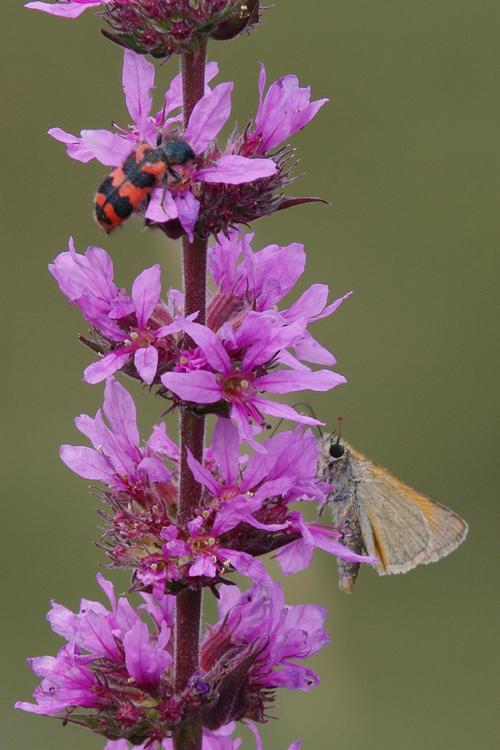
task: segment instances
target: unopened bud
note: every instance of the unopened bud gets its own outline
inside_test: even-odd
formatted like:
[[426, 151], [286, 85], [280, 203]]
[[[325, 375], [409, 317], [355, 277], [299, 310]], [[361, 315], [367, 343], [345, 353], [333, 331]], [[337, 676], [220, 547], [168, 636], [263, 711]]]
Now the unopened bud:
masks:
[[227, 20], [219, 24], [211, 34], [212, 39], [223, 41], [232, 39], [250, 27], [257, 24], [260, 19], [260, 0], [243, 0], [239, 3], [239, 7], [236, 8], [233, 16]]

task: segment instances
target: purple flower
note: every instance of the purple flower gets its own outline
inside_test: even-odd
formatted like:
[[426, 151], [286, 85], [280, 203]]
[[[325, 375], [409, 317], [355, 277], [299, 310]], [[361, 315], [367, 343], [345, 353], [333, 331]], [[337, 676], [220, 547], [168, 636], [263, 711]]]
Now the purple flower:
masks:
[[313, 523], [306, 523], [301, 513], [293, 513], [290, 519], [290, 526], [300, 533], [301, 537], [285, 546], [276, 555], [282, 571], [286, 575], [291, 575], [306, 569], [311, 561], [315, 548], [317, 547], [341, 559], [353, 562], [376, 564], [379, 560], [375, 557], [364, 555], [358, 555], [338, 541], [340, 534], [335, 528]]
[[252, 649], [258, 653], [249, 668], [246, 705], [241, 714], [262, 722], [266, 705], [269, 701], [270, 691], [279, 687], [307, 691], [319, 683], [317, 675], [309, 669], [298, 663], [321, 650], [330, 640], [323, 626], [327, 615], [326, 610], [312, 605], [285, 606], [282, 589], [277, 582], [266, 586], [255, 585], [242, 594], [234, 587], [222, 586], [218, 604], [219, 622], [210, 627], [202, 643], [200, 662], [205, 671], [213, 669], [216, 662], [232, 649]]
[[[192, 455], [188, 456], [189, 465], [196, 480], [205, 487], [212, 499], [210, 503], [219, 507], [224, 506], [225, 519], [243, 501], [247, 504], [239, 521], [250, 523], [249, 515], [261, 510], [266, 501], [282, 495], [287, 503], [307, 499], [321, 501], [325, 496], [324, 490], [327, 486], [316, 478], [316, 467], [319, 454], [317, 442], [312, 433], [299, 427], [293, 432], [286, 431], [270, 438], [263, 443], [264, 452], [254, 453], [246, 463], [240, 465], [238, 430], [230, 420], [218, 419], [213, 433], [211, 447], [207, 450], [205, 466], [201, 465]], [[227, 527], [220, 530], [221, 523], [219, 510], [219, 533], [227, 531]], [[255, 528], [269, 528], [262, 524], [255, 524]]]
[[[230, 722], [230, 723], [213, 732], [205, 728], [203, 730], [202, 750], [238, 750], [241, 746], [242, 739], [238, 737], [232, 737], [236, 728], [236, 722]], [[133, 746], [138, 750], [173, 750], [173, 741], [170, 739], [165, 739], [160, 746], [147, 745]], [[115, 741], [109, 741], [103, 750], [133, 750], [125, 740], [119, 740]], [[263, 744], [256, 725], [250, 721], [243, 722], [251, 731], [254, 736], [256, 750], [263, 750]], [[301, 750], [301, 741], [296, 741], [289, 746], [288, 750]]]
[[154, 686], [158, 681], [165, 670], [172, 663], [173, 659], [171, 655], [164, 650], [169, 640], [171, 631], [163, 625], [156, 643], [151, 643], [149, 631], [146, 624], [139, 620], [133, 628], [126, 633], [123, 639], [123, 647], [125, 658], [125, 664], [129, 675], [134, 679], [135, 683], [143, 687]]
[[266, 77], [265, 65], [261, 64], [259, 79], [259, 105], [255, 119], [254, 128], [250, 128], [247, 134], [247, 148], [251, 144], [256, 154], [265, 154], [274, 149], [304, 127], [312, 120], [323, 105], [328, 102], [327, 98], [310, 102], [310, 87], [300, 87], [297, 76], [292, 75], [284, 76], [273, 83], [265, 95]]
[[182, 311], [183, 302], [182, 295], [176, 290], [169, 291], [167, 305], [160, 300], [161, 286], [159, 265], [155, 265], [141, 272], [132, 284], [131, 298], [114, 284], [112, 259], [104, 249], [90, 246], [84, 254], [77, 253], [71, 237], [67, 251], [60, 253], [49, 267], [61, 290], [71, 303], [76, 304], [85, 318], [109, 343], [111, 350], [99, 361], [88, 366], [83, 374], [86, 382], [97, 383], [132, 363], [140, 378], [149, 386], [155, 379], [159, 363], [165, 368], [169, 359], [178, 358], [175, 338], [171, 335], [176, 329], [169, 326], [177, 313]]
[[165, 583], [183, 580], [191, 586], [200, 582], [204, 585], [214, 585], [229, 571], [234, 570], [258, 583], [269, 583], [271, 579], [261, 562], [246, 552], [225, 546], [218, 535], [227, 527], [231, 528], [238, 523], [234, 513], [230, 518], [223, 511], [219, 514], [206, 510], [189, 522], [185, 530], [173, 524], [164, 528], [160, 533], [163, 545], [161, 554], [142, 557], [136, 574], [139, 582], [152, 590], [154, 596], [160, 596], [165, 589]]
[[89, 661], [88, 657], [80, 655], [74, 644], [68, 644], [59, 651], [56, 657], [38, 657], [29, 659], [28, 662], [34, 674], [43, 678], [41, 684], [34, 692], [35, 704], [21, 701], [16, 703], [14, 707], [28, 712], [47, 715], [54, 715], [74, 706], [80, 706], [86, 708], [95, 708], [101, 703], [98, 694], [98, 681], [88, 665]]
[[26, 8], [39, 10], [50, 14], [67, 18], [75, 18], [82, 14], [87, 8], [96, 7], [105, 4], [111, 0], [64, 0], [61, 2], [51, 3], [38, 1], [30, 2], [25, 5]]
[[299, 243], [292, 243], [286, 246], [270, 245], [257, 252], [252, 251], [253, 232], [246, 234], [233, 229], [227, 235], [219, 234], [214, 245], [209, 248], [208, 255], [209, 270], [214, 281], [219, 295], [230, 295], [247, 301], [249, 307], [259, 312], [274, 309], [277, 305], [291, 290], [303, 273], [305, 268], [306, 256], [303, 245]]
[[129, 393], [112, 377], [106, 381], [103, 412], [109, 423], [107, 427], [100, 409], [93, 420], [90, 416], [82, 414], [75, 421], [76, 426], [92, 443], [93, 447], [62, 445], [60, 451], [61, 460], [73, 471], [83, 478], [104, 482], [113, 492], [128, 492], [136, 500], [141, 503], [147, 502], [147, 498], [152, 496], [154, 502], [154, 484], [168, 483], [174, 475], [164, 466], [164, 458], [178, 461], [178, 448], [167, 435], [164, 424], [156, 425], [144, 447], [140, 447], [139, 433], [137, 428], [135, 403]]
[[31, 712], [49, 715], [59, 714], [68, 708], [77, 707], [91, 709], [95, 708], [102, 712], [117, 710], [117, 699], [134, 685], [141, 690], [157, 689], [158, 683], [173, 660], [167, 648], [171, 631], [165, 622], [161, 623], [156, 639], [152, 640], [148, 628], [123, 596], [116, 600], [112, 584], [98, 574], [97, 581], [109, 599], [111, 611], [96, 601], [82, 600], [79, 612], [75, 613], [54, 602], [48, 616], [52, 629], [69, 641], [55, 657], [41, 657], [30, 660], [31, 669], [44, 680], [34, 693], [37, 705], [23, 702], [16, 703], [16, 708]]
[[[251, 245], [254, 234], [243, 234], [234, 230], [227, 236], [220, 234], [215, 245], [209, 249], [209, 269], [217, 287], [217, 293], [209, 306], [208, 315], [209, 326], [216, 331], [224, 321], [226, 316], [236, 310], [240, 318], [243, 310], [254, 310], [260, 312], [275, 310], [279, 302], [289, 293], [304, 271], [305, 265], [305, 247], [297, 242], [287, 246], [271, 245], [257, 252], [253, 251]], [[328, 304], [329, 286], [322, 284], [314, 284], [306, 290], [288, 310], [279, 311], [280, 319], [287, 324], [300, 321], [309, 324], [333, 314], [349, 296], [350, 292]], [[293, 344], [295, 358], [288, 352], [279, 354], [278, 360], [292, 368], [302, 369], [301, 359], [317, 364], [330, 365], [335, 364], [335, 357], [315, 340], [306, 329]]]
[[121, 597], [117, 600], [111, 583], [98, 573], [97, 580], [108, 600], [112, 610], [109, 610], [99, 602], [91, 601], [85, 599], [81, 600], [79, 613], [74, 613], [62, 605], [52, 602], [52, 608], [47, 617], [53, 631], [74, 645], [80, 650], [86, 652], [95, 658], [104, 658], [114, 661], [120, 661], [122, 653], [118, 644], [118, 639], [123, 639], [124, 635], [140, 621], [138, 615], [131, 607], [127, 599]]
[[[250, 158], [232, 153], [222, 154], [212, 144], [230, 116], [233, 83], [227, 82], [208, 90], [194, 108], [182, 137], [191, 147], [197, 158], [194, 162], [177, 166], [176, 171], [180, 178], [168, 179], [167, 190], [161, 185], [154, 189], [145, 215], [150, 221], [163, 222], [178, 219], [186, 233], [192, 237], [200, 208], [199, 194], [204, 183], [218, 183], [233, 185], [251, 182], [274, 175], [277, 168], [272, 159]], [[83, 130], [78, 138], [58, 128], [49, 129], [49, 134], [66, 144], [68, 153], [72, 158], [85, 162], [95, 158], [106, 166], [121, 166], [136, 145], [144, 141], [155, 147], [159, 132], [164, 140], [179, 135], [178, 127], [183, 115], [178, 112], [182, 103], [182, 80], [179, 74], [173, 79], [164, 97], [164, 107], [153, 118], [151, 93], [155, 80], [155, 67], [142, 56], [126, 49], [123, 68], [123, 87], [128, 110], [134, 124], [130, 130], [114, 133], [104, 130]], [[217, 66], [213, 63], [207, 67], [207, 83], [217, 72]]]
[[271, 365], [279, 354], [303, 335], [304, 326], [298, 322], [285, 326], [271, 314], [248, 313], [237, 330], [226, 328], [220, 331], [218, 335], [205, 326], [185, 320], [179, 322], [179, 326], [191, 337], [206, 359], [209, 366], [187, 372], [171, 372], [161, 376], [162, 384], [184, 401], [199, 404], [214, 404], [221, 401], [229, 404], [231, 418], [237, 423], [241, 438], [260, 449], [252, 436], [266, 424], [262, 413], [307, 424], [319, 424], [317, 420], [304, 416], [288, 405], [269, 400], [260, 395], [264, 391], [280, 394], [303, 390], [327, 391], [347, 381], [343, 376], [326, 370], [312, 372], [308, 369], [269, 371]]

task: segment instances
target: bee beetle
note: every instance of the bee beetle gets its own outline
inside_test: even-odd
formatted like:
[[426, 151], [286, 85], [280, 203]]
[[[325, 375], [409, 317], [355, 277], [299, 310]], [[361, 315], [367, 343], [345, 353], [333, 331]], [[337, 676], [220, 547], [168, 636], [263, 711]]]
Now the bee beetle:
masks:
[[95, 214], [97, 222], [105, 232], [109, 233], [124, 222], [150, 194], [157, 184], [166, 180], [169, 174], [177, 180], [181, 180], [181, 175], [172, 167], [186, 163], [196, 158], [192, 148], [182, 139], [170, 139], [155, 147], [146, 142], [140, 143], [127, 158], [121, 167], [116, 167], [101, 184], [97, 191], [95, 199]]

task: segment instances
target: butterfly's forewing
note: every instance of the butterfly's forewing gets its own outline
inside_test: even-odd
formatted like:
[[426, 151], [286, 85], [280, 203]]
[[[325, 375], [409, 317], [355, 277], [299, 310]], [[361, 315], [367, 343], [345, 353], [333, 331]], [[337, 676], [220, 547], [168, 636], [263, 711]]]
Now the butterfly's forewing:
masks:
[[453, 551], [465, 538], [468, 526], [463, 519], [446, 507], [429, 499], [393, 476], [385, 469], [371, 462], [362, 455], [351, 449], [359, 480], [358, 491], [360, 522], [365, 547], [368, 554], [377, 556], [381, 562], [375, 567], [380, 575], [404, 573], [420, 564], [436, 561]]

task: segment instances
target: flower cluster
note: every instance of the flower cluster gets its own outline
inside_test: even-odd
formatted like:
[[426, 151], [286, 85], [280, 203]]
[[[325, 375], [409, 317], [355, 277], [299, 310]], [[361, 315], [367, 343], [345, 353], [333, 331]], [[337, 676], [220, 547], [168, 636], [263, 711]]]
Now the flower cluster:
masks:
[[[107, 750], [128, 748], [127, 741], [150, 748], [163, 740], [173, 728], [193, 715], [202, 717], [205, 728], [204, 747], [214, 750], [236, 747], [230, 737], [234, 730], [234, 721], [244, 718], [262, 720], [273, 699], [273, 690], [278, 687], [307, 691], [319, 682], [317, 675], [299, 662], [320, 650], [330, 640], [323, 627], [327, 612], [313, 605], [285, 606], [280, 584], [253, 586], [242, 594], [235, 586], [223, 586], [219, 602], [219, 621], [208, 630], [202, 644], [200, 666], [187, 687], [179, 694], [174, 687], [172, 642], [175, 596], [142, 594], [142, 604], [135, 610], [125, 597], [116, 598], [112, 584], [98, 574], [97, 579], [109, 602], [109, 608], [96, 601], [82, 600], [77, 614], [53, 601], [48, 619], [53, 631], [64, 638], [66, 643], [56, 655], [30, 659], [31, 668], [42, 680], [34, 695], [36, 703], [18, 702], [15, 707], [33, 713], [63, 717], [65, 721], [83, 724], [109, 739]], [[167, 739], [161, 747], [172, 748]]]
[[177, 290], [171, 290], [161, 299], [160, 267], [156, 265], [142, 272], [133, 283], [130, 297], [114, 283], [112, 260], [105, 250], [93, 247], [79, 255], [70, 239], [69, 249], [57, 256], [49, 268], [68, 300], [77, 305], [93, 329], [86, 342], [103, 356], [84, 370], [86, 382], [98, 383], [121, 369], [148, 384], [163, 384], [165, 396], [170, 392], [176, 404], [209, 410], [231, 417], [237, 425], [241, 436], [259, 450], [252, 436], [266, 425], [263, 414], [315, 425], [316, 420], [299, 413], [290, 406], [267, 399], [262, 393], [281, 394], [299, 390], [328, 390], [346, 381], [344, 377], [328, 370], [311, 370], [309, 364], [330, 365], [335, 363], [335, 357], [314, 339], [308, 329], [309, 325], [334, 313], [348, 294], [328, 304], [328, 286], [313, 284], [287, 309], [278, 310], [278, 304], [292, 288], [304, 270], [305, 254], [303, 246], [296, 243], [285, 247], [271, 245], [256, 253], [251, 248], [252, 235], [242, 236], [233, 231], [228, 238], [220, 236], [210, 252], [209, 264], [215, 287], [208, 309], [207, 325], [200, 325], [193, 320], [194, 315], [183, 317], [183, 295]]
[[80, 414], [75, 425], [90, 441], [93, 447], [62, 445], [60, 455], [65, 464], [81, 477], [103, 483], [106, 487], [101, 497], [112, 510], [104, 515], [109, 526], [102, 542], [114, 566], [133, 568], [136, 588], [161, 596], [164, 591], [176, 592], [186, 587], [210, 586], [214, 590], [230, 571], [236, 570], [258, 584], [269, 583], [269, 577], [260, 561], [254, 558], [278, 549], [277, 559], [285, 575], [307, 568], [316, 546], [343, 559], [357, 562], [374, 561], [357, 555], [340, 543], [337, 529], [315, 523], [306, 523], [301, 512], [292, 507], [297, 500], [322, 503], [329, 487], [317, 478], [316, 469], [319, 453], [317, 442], [311, 432], [299, 427], [293, 432], [285, 431], [267, 439], [248, 460], [239, 459], [240, 437], [236, 426], [230, 419], [218, 418], [203, 465], [189, 453], [188, 460], [193, 476], [203, 489], [200, 502], [191, 521], [186, 526], [178, 523], [176, 502], [179, 470], [179, 449], [166, 433], [164, 422], [155, 426], [149, 439], [141, 446], [136, 421], [136, 410], [132, 397], [115, 379], [109, 378], [106, 383], [103, 412], [98, 411], [95, 418]]
[[143, 142], [155, 147], [158, 141], [181, 137], [189, 146], [196, 157], [185, 164], [176, 165], [175, 178], [155, 187], [148, 203], [139, 207], [143, 211], [148, 225], [160, 225], [169, 236], [176, 238], [183, 234], [205, 237], [271, 213], [282, 208], [314, 199], [286, 198], [282, 191], [291, 180], [289, 164], [291, 153], [287, 148], [279, 148], [288, 138], [306, 125], [327, 100], [310, 101], [310, 89], [300, 87], [296, 76], [286, 76], [273, 83], [265, 94], [266, 73], [262, 65], [259, 82], [260, 100], [255, 118], [240, 135], [234, 130], [224, 147], [219, 148], [215, 140], [231, 115], [232, 82], [221, 83], [210, 89], [210, 83], [219, 71], [215, 62], [207, 65], [205, 94], [192, 110], [186, 129], [182, 128], [182, 74], [174, 77], [164, 95], [162, 108], [153, 114], [152, 90], [155, 84], [155, 69], [147, 59], [125, 50], [122, 81], [126, 104], [133, 124], [127, 129], [118, 128], [116, 133], [105, 130], [82, 130], [79, 137], [58, 128], [49, 129], [49, 134], [66, 145], [69, 157], [85, 163], [95, 158], [105, 166], [121, 167], [133, 149]]
[[[304, 506], [321, 508], [331, 488], [318, 475], [319, 444], [310, 427], [322, 423], [277, 398], [306, 390], [326, 392], [347, 381], [332, 369], [336, 358], [313, 337], [311, 325], [332, 315], [350, 294], [331, 301], [327, 284], [313, 284], [292, 301], [285, 301], [304, 272], [306, 256], [302, 243], [252, 248], [254, 235], [241, 227], [260, 217], [316, 198], [290, 198], [283, 193], [294, 178], [289, 139], [313, 119], [327, 99], [314, 100], [293, 74], [267, 85], [266, 70], [261, 64], [255, 114], [241, 131], [234, 129], [222, 145], [221, 132], [230, 119], [233, 82], [214, 83], [219, 66], [203, 61], [206, 38], [230, 39], [259, 21], [260, 0], [62, 0], [58, 2], [29, 2], [28, 7], [71, 19], [94, 7], [110, 27], [104, 34], [125, 48], [122, 84], [131, 124], [112, 130], [82, 130], [78, 136], [55, 127], [48, 134], [65, 145], [69, 156], [82, 163], [95, 159], [113, 171], [101, 185], [96, 199], [98, 223], [110, 232], [134, 211], [170, 237], [183, 237], [185, 292], [162, 288], [160, 264], [142, 269], [127, 291], [116, 283], [112, 257], [99, 246], [78, 253], [73, 238], [48, 268], [69, 303], [77, 306], [91, 330], [80, 338], [99, 357], [84, 369], [86, 383], [104, 383], [104, 402], [94, 417], [81, 413], [75, 424], [89, 445], [61, 445], [60, 458], [78, 476], [100, 484], [94, 491], [103, 502], [104, 533], [99, 541], [111, 565], [131, 570], [130, 595], [141, 599], [135, 608], [127, 596], [116, 597], [111, 582], [97, 576], [110, 605], [82, 599], [78, 613], [53, 602], [48, 618], [52, 629], [67, 641], [55, 656], [30, 659], [31, 670], [42, 679], [34, 694], [35, 703], [19, 702], [17, 708], [88, 727], [108, 740], [104, 750], [187, 750], [237, 750], [241, 743], [235, 724], [240, 720], [254, 734], [256, 750], [264, 749], [255, 723], [266, 722], [278, 688], [307, 691], [319, 684], [319, 677], [301, 662], [328, 644], [324, 609], [311, 605], [286, 606], [280, 585], [273, 581], [261, 558], [272, 551], [284, 576], [308, 567], [316, 548], [349, 562], [377, 562], [344, 546], [337, 528], [305, 519]], [[163, 420], [156, 424], [145, 442], [139, 434], [134, 398], [116, 378], [120, 373], [151, 389], [181, 415], [180, 441], [169, 436]], [[155, 68], [142, 54], [165, 58], [177, 52], [184, 55], [183, 73], [173, 77], [156, 110], [153, 104]], [[206, 588], [218, 599], [218, 622], [206, 626], [199, 645], [201, 594]], [[231, 577], [235, 571], [247, 579], [249, 589], [240, 593]], [[204, 419], [213, 417], [211, 436], [204, 448]], [[267, 418], [280, 419], [275, 433], [266, 437]], [[205, 263], [208, 257], [209, 288], [207, 305]], [[295, 424], [279, 431], [282, 419]], [[301, 742], [294, 742], [287, 750], [300, 750]]]
[[165, 58], [191, 50], [201, 38], [206, 37], [217, 40], [230, 40], [259, 22], [260, 12], [260, 0], [202, 0], [195, 3], [190, 0], [62, 0], [50, 3], [37, 1], [27, 3], [26, 7], [66, 18], [76, 18], [87, 9], [94, 8], [99, 9], [99, 15], [107, 24], [109, 28], [102, 31], [105, 36], [120, 45], [141, 54], [150, 54], [156, 58]]

